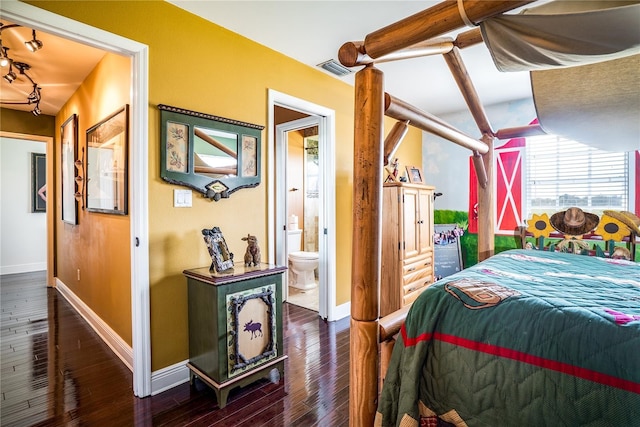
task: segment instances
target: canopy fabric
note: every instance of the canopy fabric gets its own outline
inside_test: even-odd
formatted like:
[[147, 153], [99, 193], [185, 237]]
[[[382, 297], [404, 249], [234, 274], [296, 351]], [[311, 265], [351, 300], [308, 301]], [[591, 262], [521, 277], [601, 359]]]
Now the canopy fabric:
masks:
[[483, 21], [480, 25], [484, 41], [489, 49], [496, 67], [501, 71], [526, 71], [579, 65], [604, 61], [640, 53], [640, 3], [636, 1], [557, 1], [534, 8], [527, 9], [518, 15], [503, 15]]
[[620, 59], [575, 67], [531, 72], [532, 89], [535, 107], [540, 125], [546, 133], [562, 136], [603, 150], [619, 152], [640, 150], [640, 54]]
[[483, 38], [499, 71], [530, 71], [533, 97], [540, 125], [546, 133], [558, 135], [609, 151], [632, 151], [640, 148], [640, 1], [556, 1], [534, 8], [528, 9], [517, 15], [504, 15], [486, 20], [480, 24]]

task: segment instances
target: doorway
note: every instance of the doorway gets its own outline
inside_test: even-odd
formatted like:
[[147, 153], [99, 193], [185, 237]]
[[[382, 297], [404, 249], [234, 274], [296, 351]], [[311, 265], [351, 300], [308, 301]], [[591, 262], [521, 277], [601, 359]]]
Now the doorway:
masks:
[[[319, 158], [324, 147], [319, 145], [319, 140], [324, 137], [319, 130], [321, 118], [317, 116], [308, 116], [276, 125], [276, 148], [279, 153], [277, 160], [277, 167], [278, 190], [285, 189], [283, 197], [278, 199], [278, 203], [285, 203], [283, 210], [286, 216], [284, 239], [286, 259], [282, 260], [289, 267], [285, 277], [285, 299], [291, 303], [314, 311], [319, 312], [320, 292], [326, 293], [326, 281], [325, 272], [320, 267], [319, 247], [321, 238], [319, 222], [323, 199], [320, 195], [320, 185], [322, 176], [319, 166]], [[276, 106], [277, 118], [283, 115], [284, 108]], [[309, 271], [300, 270], [301, 265]], [[286, 110], [290, 114], [296, 112]]]
[[[335, 256], [335, 160], [335, 111], [273, 90], [269, 90], [269, 107], [268, 130], [269, 134], [268, 169], [274, 171], [269, 182], [268, 231], [271, 259], [272, 263], [288, 266], [287, 232], [289, 224], [288, 211], [288, 195], [291, 188], [287, 188], [287, 140], [288, 132], [299, 131], [304, 129], [317, 127], [317, 165], [318, 169], [317, 194], [319, 208], [317, 214], [318, 284], [317, 288], [318, 300], [318, 315], [324, 319], [331, 321], [335, 320], [336, 303]], [[276, 119], [277, 107], [299, 114], [293, 120], [285, 121]], [[285, 301], [289, 297], [287, 286], [285, 286]]]
[[[148, 148], [146, 144], [148, 140], [148, 46], [24, 3], [11, 1], [2, 3], [3, 18], [24, 26], [77, 42], [131, 57], [132, 61], [132, 97], [130, 115], [131, 122], [130, 147], [130, 179], [131, 203], [130, 207], [131, 223], [131, 300], [133, 341], [132, 354], [127, 354], [127, 348], [120, 348], [118, 355], [130, 359], [133, 370], [133, 391], [136, 396], [143, 397], [151, 395], [151, 372], [149, 306], [149, 273], [148, 200]], [[54, 167], [51, 159], [47, 163], [47, 169]]]

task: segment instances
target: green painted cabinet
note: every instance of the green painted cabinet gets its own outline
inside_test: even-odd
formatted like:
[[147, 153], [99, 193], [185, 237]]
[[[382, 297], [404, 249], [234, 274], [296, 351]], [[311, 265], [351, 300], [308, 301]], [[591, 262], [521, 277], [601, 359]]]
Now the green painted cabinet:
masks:
[[261, 378], [280, 379], [284, 374], [284, 359], [282, 337], [282, 277], [286, 267], [261, 264], [254, 267], [235, 266], [230, 272], [215, 272], [206, 267], [186, 270], [182, 273], [187, 277], [189, 328], [189, 361], [187, 365], [190, 370], [191, 383], [196, 376], [215, 390], [220, 408], [225, 407], [228, 394], [231, 389], [249, 384]]

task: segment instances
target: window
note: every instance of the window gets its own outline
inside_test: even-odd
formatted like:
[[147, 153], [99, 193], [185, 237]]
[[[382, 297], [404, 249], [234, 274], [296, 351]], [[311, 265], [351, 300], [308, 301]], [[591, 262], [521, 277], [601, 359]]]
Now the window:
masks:
[[629, 154], [602, 151], [574, 141], [551, 135], [526, 138], [525, 158], [526, 178], [525, 176], [526, 198], [525, 219], [534, 214], [546, 213], [550, 215], [571, 206], [577, 206], [586, 211], [600, 215], [605, 210], [629, 210]]

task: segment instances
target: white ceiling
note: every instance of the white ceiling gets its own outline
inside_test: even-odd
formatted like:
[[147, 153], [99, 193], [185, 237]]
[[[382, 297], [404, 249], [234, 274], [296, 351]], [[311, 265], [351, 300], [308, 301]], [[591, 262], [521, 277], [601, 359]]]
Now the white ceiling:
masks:
[[[308, 65], [313, 66], [330, 59], [336, 59], [340, 46], [347, 41], [362, 41], [367, 34], [439, 3], [440, 1], [339, 1], [316, 0], [312, 1], [231, 1], [167, 0], [177, 6]], [[458, 88], [443, 58], [438, 55], [376, 65], [385, 73], [385, 91], [426, 111], [435, 114], [464, 110], [466, 106]], [[497, 71], [484, 44], [480, 44], [461, 51], [461, 55], [484, 106], [510, 100], [531, 97], [530, 81], [528, 72], [502, 73]], [[354, 78], [352, 74], [341, 79], [353, 84]], [[471, 28], [464, 28], [456, 32], [466, 31]]]
[[[238, 1], [170, 0], [177, 6], [299, 61], [313, 67], [329, 59], [337, 59], [338, 50], [344, 42], [363, 40], [367, 34], [396, 21], [439, 3], [435, 1]], [[10, 47], [9, 56], [31, 65], [30, 76], [42, 87], [42, 100], [40, 107], [44, 114], [55, 115], [105, 53], [102, 51], [38, 31], [37, 38], [43, 41], [44, 47], [35, 53], [26, 50], [23, 42], [31, 39], [31, 29], [22, 27], [2, 30], [2, 44]], [[430, 113], [437, 114], [463, 110], [467, 107], [443, 58], [439, 55], [376, 65], [385, 73], [385, 91]], [[481, 44], [460, 51], [483, 105], [487, 105], [531, 96], [528, 73], [501, 73], [496, 70], [485, 46]], [[10, 86], [4, 79], [0, 79], [0, 100], [25, 99], [33, 88], [29, 80], [19, 75], [17, 80]], [[3, 107], [31, 111], [33, 106], [17, 106], [3, 105]], [[354, 74], [339, 78], [353, 85]], [[2, 24], [11, 24], [3, 19]], [[3, 68], [2, 75], [8, 70]]]

